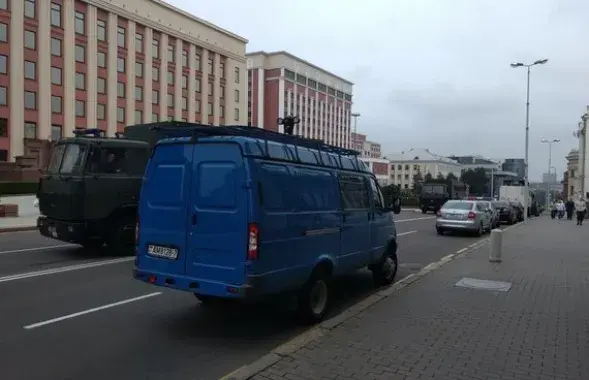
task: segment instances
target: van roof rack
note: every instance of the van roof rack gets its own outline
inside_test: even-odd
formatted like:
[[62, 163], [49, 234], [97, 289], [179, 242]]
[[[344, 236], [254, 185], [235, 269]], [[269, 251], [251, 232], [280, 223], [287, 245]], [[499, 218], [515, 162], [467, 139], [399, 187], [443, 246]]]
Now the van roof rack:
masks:
[[294, 135], [284, 134], [278, 132], [267, 130], [253, 126], [234, 125], [226, 126], [219, 126], [207, 125], [185, 122], [171, 121], [148, 124], [152, 130], [164, 132], [169, 137], [191, 137], [195, 138], [202, 137], [227, 136], [237, 136], [255, 138], [263, 140], [267, 143], [269, 141], [277, 142], [302, 147], [348, 156], [358, 156], [359, 152], [349, 149], [334, 146], [324, 143], [322, 140], [306, 138]]

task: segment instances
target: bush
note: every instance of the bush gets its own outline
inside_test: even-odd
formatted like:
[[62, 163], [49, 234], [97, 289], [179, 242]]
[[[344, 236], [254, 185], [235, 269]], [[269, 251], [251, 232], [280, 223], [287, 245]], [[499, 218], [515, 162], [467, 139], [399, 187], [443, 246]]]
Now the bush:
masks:
[[38, 187], [38, 182], [0, 182], [0, 196], [15, 195], [21, 195], [36, 194]]

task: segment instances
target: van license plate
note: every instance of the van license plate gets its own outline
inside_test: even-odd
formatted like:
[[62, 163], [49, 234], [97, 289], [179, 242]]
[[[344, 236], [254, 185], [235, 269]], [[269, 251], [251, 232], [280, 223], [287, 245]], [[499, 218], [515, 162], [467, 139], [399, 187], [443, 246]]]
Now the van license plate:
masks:
[[178, 255], [178, 249], [174, 248], [166, 247], [155, 245], [148, 245], [148, 251], [147, 253], [152, 256], [165, 258], [170, 259], [177, 259]]

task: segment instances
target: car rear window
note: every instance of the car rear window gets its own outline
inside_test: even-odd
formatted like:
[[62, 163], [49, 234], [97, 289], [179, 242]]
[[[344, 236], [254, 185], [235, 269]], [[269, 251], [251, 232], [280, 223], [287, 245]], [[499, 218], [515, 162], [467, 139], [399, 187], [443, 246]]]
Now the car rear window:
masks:
[[509, 207], [509, 203], [507, 202], [494, 202], [494, 206], [497, 207]]
[[443, 207], [445, 209], [468, 210], [472, 209], [473, 203], [467, 202], [454, 201], [450, 201], [446, 203], [445, 203]]

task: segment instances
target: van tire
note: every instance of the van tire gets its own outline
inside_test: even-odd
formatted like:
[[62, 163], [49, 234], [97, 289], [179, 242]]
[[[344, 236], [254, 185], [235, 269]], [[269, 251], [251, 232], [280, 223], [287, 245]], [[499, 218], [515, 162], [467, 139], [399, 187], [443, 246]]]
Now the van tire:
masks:
[[320, 322], [328, 309], [330, 298], [330, 291], [331, 273], [326, 267], [317, 267], [300, 291], [298, 298], [297, 315], [300, 322], [304, 324], [314, 324]]
[[370, 268], [372, 273], [374, 284], [378, 287], [390, 285], [394, 280], [396, 276], [398, 269], [398, 259], [396, 254], [394, 251], [388, 250], [382, 257], [380, 261], [376, 264]]

